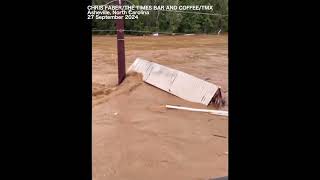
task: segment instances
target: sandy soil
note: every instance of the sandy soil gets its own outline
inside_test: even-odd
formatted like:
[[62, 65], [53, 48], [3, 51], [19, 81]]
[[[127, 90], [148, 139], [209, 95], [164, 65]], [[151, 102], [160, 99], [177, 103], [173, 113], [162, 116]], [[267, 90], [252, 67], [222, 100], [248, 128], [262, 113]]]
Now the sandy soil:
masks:
[[[93, 179], [97, 180], [112, 179], [128, 180], [161, 179], [175, 180], [180, 179], [192, 179], [196, 180], [227, 176], [228, 172], [228, 118], [202, 113], [165, 109], [164, 105], [169, 104], [200, 108], [214, 109], [211, 107], [207, 107], [201, 104], [191, 103], [169, 94], [143, 82], [139, 74], [130, 74], [120, 86], [116, 86], [117, 80], [117, 69], [116, 40], [115, 36], [93, 36], [93, 43], [93, 164]], [[228, 66], [227, 35], [217, 36], [198, 35], [194, 36], [126, 37], [126, 56], [127, 68], [138, 56], [185, 72], [213, 83], [222, 87], [227, 103], [222, 109], [228, 110]]]

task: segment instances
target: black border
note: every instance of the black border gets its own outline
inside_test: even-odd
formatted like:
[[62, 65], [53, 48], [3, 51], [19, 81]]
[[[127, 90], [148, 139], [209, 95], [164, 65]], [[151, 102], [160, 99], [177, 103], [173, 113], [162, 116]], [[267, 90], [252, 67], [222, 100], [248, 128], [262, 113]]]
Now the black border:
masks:
[[92, 43], [91, 22], [87, 19], [87, 6], [91, 4], [91, 0], [75, 1], [42, 1], [24, 2], [14, 5], [9, 5], [5, 8], [11, 11], [10, 16], [5, 24], [10, 34], [4, 34], [9, 38], [5, 45], [13, 48], [6, 52], [11, 56], [7, 61], [11, 65], [3, 66], [7, 69], [6, 76], [10, 78], [11, 85], [7, 86], [10, 94], [5, 94], [9, 99], [7, 107], [12, 108], [12, 112], [7, 113], [14, 119], [7, 121], [13, 124], [7, 127], [11, 145], [5, 146], [10, 148], [10, 154], [4, 154], [10, 158], [6, 166], [12, 168], [12, 172], [9, 177], [21, 176], [23, 180], [27, 178], [36, 179], [84, 179], [88, 180], [92, 179], [92, 98]]

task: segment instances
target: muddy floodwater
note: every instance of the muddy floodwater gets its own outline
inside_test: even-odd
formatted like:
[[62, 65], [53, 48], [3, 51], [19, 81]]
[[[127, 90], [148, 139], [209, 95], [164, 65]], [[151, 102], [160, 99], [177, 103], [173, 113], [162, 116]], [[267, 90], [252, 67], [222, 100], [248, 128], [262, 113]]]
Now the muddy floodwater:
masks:
[[[186, 101], [147, 84], [143, 82], [139, 74], [129, 74], [121, 85], [117, 87], [117, 63], [116, 36], [93, 36], [92, 62], [93, 80], [92, 108], [93, 112], [92, 130], [93, 134], [93, 180], [100, 180], [118, 179], [125, 180], [176, 180], [180, 179], [189, 180], [204, 180], [228, 175], [228, 117], [218, 116], [205, 113], [168, 109], [164, 108], [166, 104], [200, 108], [215, 109], [212, 107]], [[228, 35], [219, 35], [161, 36], [156, 37], [150, 36], [125, 36], [126, 68], [130, 66], [137, 57], [152, 61], [176, 69], [221, 86], [226, 103], [222, 110], [228, 110]]]

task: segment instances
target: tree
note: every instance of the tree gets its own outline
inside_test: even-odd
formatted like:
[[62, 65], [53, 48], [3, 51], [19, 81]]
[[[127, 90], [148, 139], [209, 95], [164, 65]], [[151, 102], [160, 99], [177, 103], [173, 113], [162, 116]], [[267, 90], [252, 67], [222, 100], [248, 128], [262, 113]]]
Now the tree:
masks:
[[[150, 15], [140, 15], [138, 20], [129, 20], [125, 21], [125, 29], [138, 31], [159, 32], [186, 33], [217, 33], [220, 29], [224, 32], [228, 32], [228, 16], [220, 16], [223, 15], [228, 15], [228, 0], [130, 0], [133, 4], [138, 5], [152, 5], [150, 6], [158, 5], [212, 5], [214, 9], [212, 13], [216, 13], [221, 15], [212, 15], [193, 13], [186, 13], [171, 11], [159, 11], [161, 10], [150, 11]], [[100, 30], [109, 30], [105, 32], [93, 32], [96, 33], [111, 34], [115, 34], [115, 20], [92, 20], [92, 28]], [[98, 5], [102, 5], [112, 0], [92, 0], [93, 4]], [[129, 34], [141, 35], [145, 34], [142, 32], [134, 32], [128, 31]], [[206, 11], [199, 11], [202, 12], [209, 13]], [[131, 5], [127, 1], [126, 4]]]

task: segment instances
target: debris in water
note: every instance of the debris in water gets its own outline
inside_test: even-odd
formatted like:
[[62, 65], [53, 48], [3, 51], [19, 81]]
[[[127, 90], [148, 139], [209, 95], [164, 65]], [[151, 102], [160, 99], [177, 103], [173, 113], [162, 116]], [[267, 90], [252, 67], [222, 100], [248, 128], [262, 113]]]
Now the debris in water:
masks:
[[165, 106], [170, 109], [175, 109], [184, 110], [198, 112], [204, 112], [216, 115], [224, 116], [228, 116], [228, 111], [213, 110], [207, 109], [201, 109], [191, 108], [179, 106], [167, 105]]
[[227, 138], [228, 137], [220, 135], [214, 134], [212, 135], [214, 136], [223, 138]]

